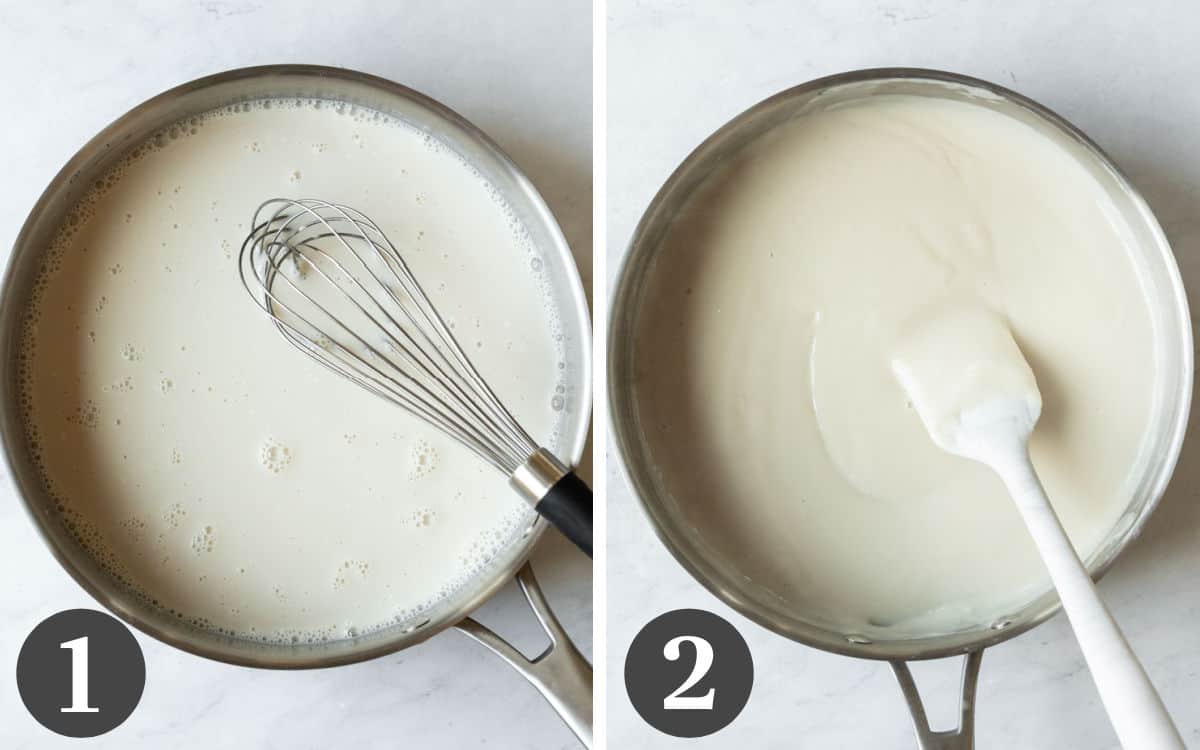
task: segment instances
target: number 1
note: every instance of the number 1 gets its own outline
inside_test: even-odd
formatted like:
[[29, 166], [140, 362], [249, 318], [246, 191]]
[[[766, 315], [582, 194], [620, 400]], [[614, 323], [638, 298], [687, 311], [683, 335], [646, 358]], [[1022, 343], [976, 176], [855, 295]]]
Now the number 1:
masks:
[[85, 636], [59, 644], [60, 648], [69, 649], [72, 653], [71, 677], [72, 697], [71, 705], [60, 709], [63, 713], [88, 713], [99, 712], [98, 708], [89, 706], [88, 685], [88, 637]]

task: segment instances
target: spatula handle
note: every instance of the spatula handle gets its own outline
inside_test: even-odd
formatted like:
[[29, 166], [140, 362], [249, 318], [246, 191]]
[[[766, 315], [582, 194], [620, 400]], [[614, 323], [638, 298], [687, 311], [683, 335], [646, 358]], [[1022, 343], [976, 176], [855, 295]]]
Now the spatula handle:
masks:
[[1023, 445], [1021, 450], [1002, 466], [994, 466], [1008, 488], [1049, 571], [1118, 738], [1125, 750], [1184, 750], [1184, 744], [1160, 697], [1095, 588], [1093, 582], [1077, 555], [1047, 497]]

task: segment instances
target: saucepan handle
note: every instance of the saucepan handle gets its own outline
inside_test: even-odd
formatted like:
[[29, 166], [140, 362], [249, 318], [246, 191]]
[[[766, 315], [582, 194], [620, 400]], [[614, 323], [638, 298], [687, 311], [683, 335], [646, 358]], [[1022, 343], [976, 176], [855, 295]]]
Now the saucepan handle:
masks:
[[957, 728], [950, 730], [934, 731], [930, 726], [924, 706], [907, 662], [901, 661], [890, 662], [905, 698], [912, 718], [919, 750], [971, 750], [974, 746], [974, 709], [978, 678], [982, 657], [982, 649], [967, 653], [964, 658], [960, 691], [961, 709]]
[[527, 562], [518, 573], [516, 578], [525, 597], [550, 641], [546, 650], [534, 659], [529, 659], [491, 630], [471, 618], [467, 618], [455, 625], [458, 629], [499, 656], [536, 688], [588, 750], [592, 749], [592, 667], [574, 645], [551, 610], [534, 576], [531, 566]]

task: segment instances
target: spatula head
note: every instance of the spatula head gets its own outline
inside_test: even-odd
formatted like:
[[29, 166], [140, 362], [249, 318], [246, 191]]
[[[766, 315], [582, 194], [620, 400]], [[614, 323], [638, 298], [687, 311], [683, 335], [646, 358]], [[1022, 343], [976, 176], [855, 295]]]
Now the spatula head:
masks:
[[986, 462], [996, 440], [1008, 446], [1015, 440], [1024, 445], [1041, 413], [1041, 398], [1032, 369], [1020, 351], [1004, 318], [986, 307], [968, 303], [940, 303], [921, 312], [906, 325], [893, 350], [890, 366], [936, 445], [951, 453]]

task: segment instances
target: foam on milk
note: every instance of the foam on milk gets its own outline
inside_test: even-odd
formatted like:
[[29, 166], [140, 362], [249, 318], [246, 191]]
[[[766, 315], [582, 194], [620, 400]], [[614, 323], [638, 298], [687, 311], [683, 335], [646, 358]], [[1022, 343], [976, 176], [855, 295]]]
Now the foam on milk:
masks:
[[532, 522], [533, 514], [491, 467], [429, 426], [324, 371], [286, 345], [241, 289], [233, 263], [252, 209], [265, 197], [317, 195], [360, 208], [377, 220], [402, 251], [480, 370], [537, 441], [554, 450], [564, 429], [563, 331], [541, 258], [525, 227], [497, 189], [448, 145], [400, 120], [348, 103], [309, 99], [242, 102], [173, 124], [132, 150], [71, 209], [36, 280], [23, 325], [18, 367], [27, 441], [46, 488], [71, 533], [99, 564], [134, 594], [194, 625], [234, 636], [274, 642], [309, 642], [350, 637], [411, 620], [462, 585]]

